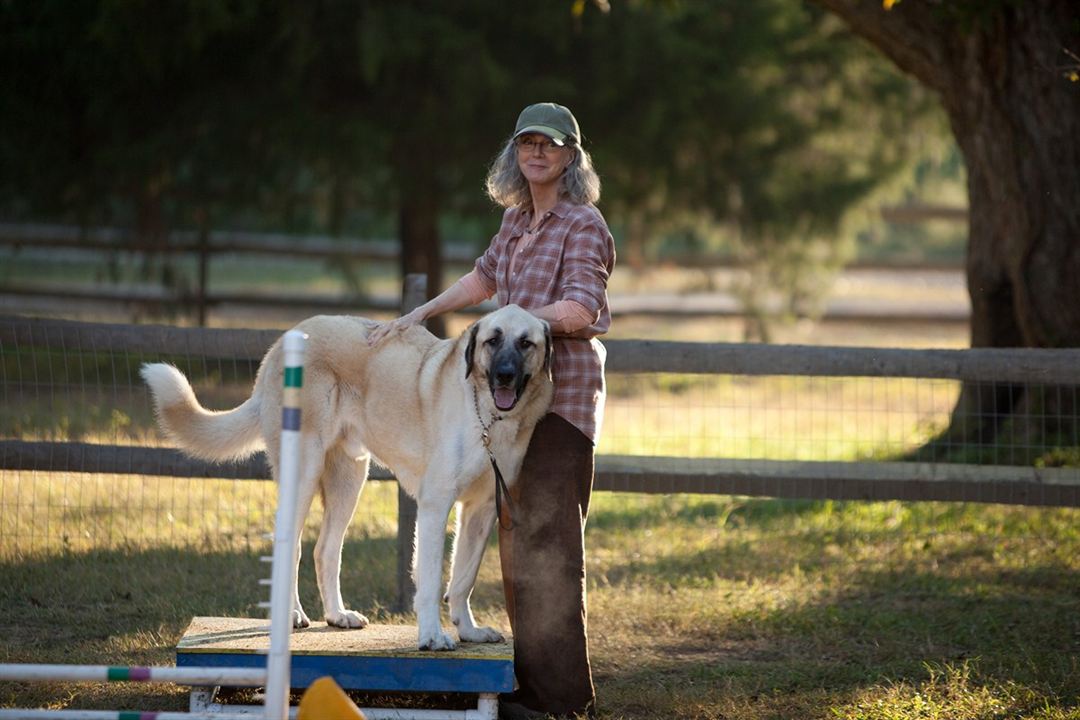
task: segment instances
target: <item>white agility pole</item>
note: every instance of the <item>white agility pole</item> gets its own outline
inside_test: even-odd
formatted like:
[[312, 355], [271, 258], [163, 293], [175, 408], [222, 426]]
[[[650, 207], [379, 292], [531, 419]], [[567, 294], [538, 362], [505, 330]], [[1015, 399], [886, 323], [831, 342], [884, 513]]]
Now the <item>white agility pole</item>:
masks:
[[262, 668], [228, 668], [91, 666], [56, 664], [0, 664], [0, 679], [10, 681], [119, 682], [155, 682], [199, 686], [224, 686], [247, 687], [266, 686], [268, 673]]
[[293, 329], [284, 335], [284, 388], [282, 408], [282, 426], [280, 442], [278, 505], [276, 516], [271, 581], [270, 616], [270, 638], [267, 671], [266, 697], [264, 703], [266, 720], [286, 720], [289, 711], [290, 665], [289, 640], [292, 628], [292, 617], [299, 545], [296, 541], [296, 509], [300, 470], [302, 461], [300, 437], [301, 421], [300, 395], [303, 384], [303, 369], [307, 335]]
[[300, 441], [300, 393], [302, 386], [303, 364], [307, 335], [294, 330], [286, 333], [283, 340], [285, 366], [283, 412], [278, 473], [279, 485], [272, 560], [270, 602], [261, 604], [270, 608], [270, 645], [266, 668], [216, 668], [132, 667], [31, 664], [0, 664], [0, 681], [147, 682], [157, 682], [204, 687], [266, 687], [265, 705], [230, 708], [224, 705], [218, 712], [155, 712], [67, 709], [63, 710], [0, 708], [0, 720], [287, 720], [296, 713], [288, 702], [291, 682], [289, 641], [292, 628], [293, 587], [296, 579], [298, 545], [295, 540], [297, 489], [301, 464]]
[[145, 711], [77, 710], [13, 709], [15, 710], [4, 710], [0, 717], [22, 720], [258, 720], [262, 717], [261, 713], [201, 713], [161, 711]]

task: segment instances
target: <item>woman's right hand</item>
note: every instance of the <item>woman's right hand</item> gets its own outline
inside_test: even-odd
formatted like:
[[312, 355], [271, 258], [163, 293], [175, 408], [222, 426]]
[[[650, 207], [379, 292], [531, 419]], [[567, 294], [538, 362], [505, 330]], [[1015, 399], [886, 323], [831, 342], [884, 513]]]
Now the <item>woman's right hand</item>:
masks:
[[374, 346], [391, 334], [400, 333], [412, 326], [420, 324], [426, 319], [420, 307], [411, 312], [395, 319], [381, 324], [374, 328], [368, 335], [367, 339], [369, 346]]

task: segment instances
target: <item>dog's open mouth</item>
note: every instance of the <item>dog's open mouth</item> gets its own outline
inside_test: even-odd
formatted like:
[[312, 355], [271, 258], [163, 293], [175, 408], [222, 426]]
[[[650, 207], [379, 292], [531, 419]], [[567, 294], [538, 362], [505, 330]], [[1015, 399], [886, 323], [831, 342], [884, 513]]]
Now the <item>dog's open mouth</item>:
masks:
[[499, 387], [497, 386], [492, 388], [492, 393], [495, 404], [498, 409], [502, 411], [506, 411], [510, 410], [516, 405], [518, 398], [518, 393], [516, 388], [512, 387]]

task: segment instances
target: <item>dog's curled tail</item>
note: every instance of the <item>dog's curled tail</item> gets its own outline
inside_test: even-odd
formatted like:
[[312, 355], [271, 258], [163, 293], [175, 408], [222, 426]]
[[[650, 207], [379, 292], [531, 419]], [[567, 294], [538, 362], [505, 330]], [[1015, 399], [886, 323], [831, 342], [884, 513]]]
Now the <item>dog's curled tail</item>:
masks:
[[230, 461], [244, 459], [264, 446], [260, 435], [259, 406], [257, 396], [253, 396], [234, 409], [225, 411], [211, 411], [201, 407], [187, 378], [174, 366], [162, 362], [142, 365], [139, 373], [151, 389], [157, 420], [167, 436], [191, 456], [212, 461]]

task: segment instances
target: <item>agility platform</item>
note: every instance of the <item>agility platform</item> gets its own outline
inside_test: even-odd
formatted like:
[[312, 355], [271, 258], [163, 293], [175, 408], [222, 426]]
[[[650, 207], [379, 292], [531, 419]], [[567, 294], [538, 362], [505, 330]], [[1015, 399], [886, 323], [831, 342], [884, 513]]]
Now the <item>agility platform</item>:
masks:
[[[345, 690], [432, 693], [474, 693], [490, 704], [498, 695], [514, 689], [513, 648], [510, 638], [501, 643], [460, 643], [455, 651], [418, 651], [416, 626], [371, 624], [362, 629], [346, 630], [327, 626], [324, 622], [313, 622], [310, 627], [293, 631], [290, 637], [291, 663], [291, 688], [306, 689], [318, 678], [330, 676]], [[265, 667], [269, 640], [269, 625], [265, 619], [194, 617], [176, 648], [176, 667]], [[192, 689], [192, 710], [210, 711], [229, 708], [213, 703], [217, 688]]]

